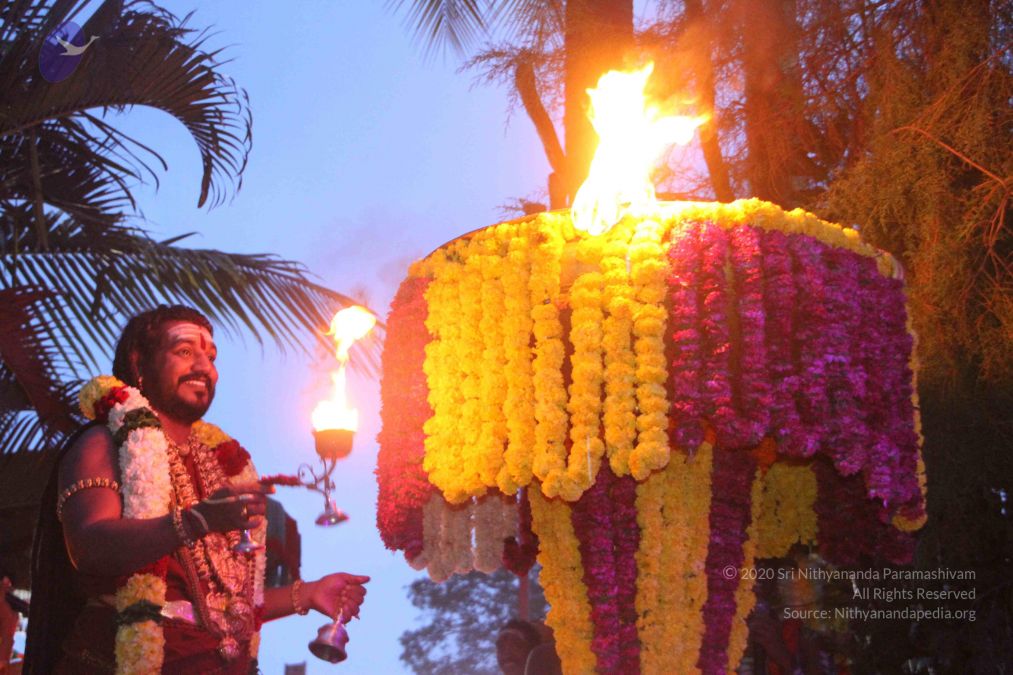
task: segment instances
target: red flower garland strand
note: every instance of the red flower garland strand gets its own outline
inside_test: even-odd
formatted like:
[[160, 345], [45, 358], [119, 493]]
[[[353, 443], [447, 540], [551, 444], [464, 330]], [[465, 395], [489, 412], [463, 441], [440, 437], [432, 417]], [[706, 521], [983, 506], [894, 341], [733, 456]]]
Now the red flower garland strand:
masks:
[[402, 284], [392, 302], [387, 324], [386, 343], [382, 358], [381, 403], [382, 428], [377, 438], [379, 445], [378, 462], [376, 472], [378, 483], [377, 525], [385, 545], [392, 550], [403, 550], [410, 561], [423, 551], [423, 507], [435, 488], [429, 482], [422, 465], [425, 450], [423, 426], [433, 413], [428, 401], [428, 388], [423, 368], [426, 344], [432, 339], [425, 325], [428, 312], [424, 294], [430, 280], [409, 277]]

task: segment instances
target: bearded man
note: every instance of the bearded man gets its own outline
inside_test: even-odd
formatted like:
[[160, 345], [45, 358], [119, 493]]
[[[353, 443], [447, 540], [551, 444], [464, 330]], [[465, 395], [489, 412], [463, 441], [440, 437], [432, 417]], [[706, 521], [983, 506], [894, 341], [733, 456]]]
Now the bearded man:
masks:
[[218, 379], [212, 325], [201, 313], [183, 306], [161, 307], [130, 319], [118, 343], [111, 377], [96, 378], [82, 392], [82, 408], [93, 421], [72, 437], [63, 448], [43, 500], [33, 559], [33, 592], [25, 668], [28, 673], [162, 672], [167, 673], [246, 673], [255, 671], [260, 622], [314, 609], [330, 617], [357, 617], [368, 577], [337, 573], [312, 582], [265, 590], [263, 554], [237, 551], [241, 530], [253, 530], [262, 542], [267, 488], [261, 487], [245, 450], [216, 427], [201, 420], [213, 400]]

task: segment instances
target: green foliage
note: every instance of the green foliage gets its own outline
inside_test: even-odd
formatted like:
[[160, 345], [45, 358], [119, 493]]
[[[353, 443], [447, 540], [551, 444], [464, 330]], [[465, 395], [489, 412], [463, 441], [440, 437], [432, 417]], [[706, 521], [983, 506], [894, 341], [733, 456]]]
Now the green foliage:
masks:
[[[496, 675], [500, 672], [496, 662], [495, 642], [500, 628], [512, 618], [517, 617], [519, 578], [503, 569], [489, 576], [475, 571], [465, 575], [455, 575], [445, 582], [438, 584], [426, 579], [415, 580], [410, 586], [409, 595], [413, 605], [422, 611], [425, 624], [419, 628], [407, 631], [399, 638], [403, 648], [401, 659], [414, 673], [430, 675]], [[547, 606], [539, 585], [532, 582], [530, 590], [530, 612], [532, 620], [544, 620]]]

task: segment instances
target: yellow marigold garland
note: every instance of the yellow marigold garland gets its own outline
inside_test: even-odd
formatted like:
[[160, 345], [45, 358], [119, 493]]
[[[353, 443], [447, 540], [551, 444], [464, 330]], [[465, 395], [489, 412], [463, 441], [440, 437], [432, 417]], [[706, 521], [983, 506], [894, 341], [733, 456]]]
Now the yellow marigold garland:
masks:
[[504, 295], [504, 314], [502, 318], [507, 388], [504, 406], [508, 435], [508, 444], [504, 454], [504, 463], [497, 478], [498, 488], [506, 494], [514, 494], [519, 487], [529, 485], [532, 475], [532, 461], [535, 438], [534, 386], [532, 379], [532, 364], [531, 343], [532, 329], [531, 296], [529, 292], [529, 241], [519, 227], [513, 226], [505, 234], [510, 236], [507, 256], [502, 275]]
[[507, 391], [506, 366], [504, 348], [503, 323], [505, 312], [505, 296], [502, 278], [504, 263], [500, 250], [499, 233], [508, 227], [501, 225], [489, 231], [492, 235], [478, 242], [481, 253], [479, 264], [482, 276], [480, 334], [483, 340], [480, 377], [481, 425], [479, 440], [479, 477], [483, 485], [496, 488], [498, 477], [503, 467], [507, 430], [504, 408]]
[[432, 261], [433, 279], [425, 292], [429, 311], [426, 326], [433, 338], [426, 346], [425, 372], [428, 386], [428, 399], [434, 414], [424, 425], [425, 439], [425, 455], [422, 468], [427, 472], [431, 483], [440, 489], [448, 501], [458, 503], [467, 499], [467, 492], [459, 483], [464, 438], [458, 415], [462, 405], [460, 359], [457, 355], [460, 333], [459, 323], [460, 307], [459, 282], [463, 269], [451, 256], [456, 256], [456, 247], [452, 246], [444, 253], [437, 253]]
[[666, 266], [661, 240], [663, 233], [662, 226], [656, 220], [646, 219], [638, 223], [630, 247], [631, 277], [637, 303], [634, 315], [634, 325], [638, 414], [637, 419], [638, 438], [629, 460], [631, 474], [638, 480], [643, 480], [654, 470], [664, 467], [670, 458], [667, 431], [669, 406], [665, 386], [668, 371], [665, 355], [664, 337], [667, 315], [664, 305]]
[[816, 540], [818, 521], [815, 506], [817, 495], [817, 479], [809, 464], [799, 464], [780, 461], [773, 464], [761, 479], [762, 507], [758, 512], [756, 554], [760, 558], [773, 558], [785, 556], [795, 542], [806, 544]]
[[629, 475], [629, 458], [636, 437], [635, 358], [632, 346], [633, 314], [633, 289], [630, 283], [627, 252], [632, 228], [630, 220], [624, 220], [609, 233], [601, 263], [603, 278], [602, 302], [605, 313], [603, 332], [605, 395], [602, 419], [607, 453], [612, 470], [618, 476]]
[[464, 243], [465, 259], [459, 286], [460, 302], [458, 322], [460, 329], [458, 348], [454, 356], [460, 361], [461, 378], [458, 382], [462, 401], [457, 420], [464, 438], [461, 454], [463, 462], [457, 468], [457, 488], [469, 497], [483, 492], [480, 475], [484, 458], [480, 441], [482, 426], [481, 395], [483, 337], [481, 333], [482, 305], [481, 299], [483, 282], [481, 244], [479, 235], [485, 232], [474, 235]]
[[536, 488], [529, 491], [532, 516], [532, 528], [539, 538], [538, 560], [542, 567], [539, 579], [550, 607], [545, 623], [553, 629], [558, 653], [565, 673], [592, 673], [596, 671], [597, 659], [590, 646], [594, 634], [578, 542], [573, 529], [569, 504], [559, 499], [548, 499]]
[[542, 490], [549, 498], [559, 493], [559, 479], [566, 464], [565, 440], [567, 425], [566, 405], [567, 399], [561, 370], [565, 356], [562, 327], [556, 302], [559, 298], [560, 262], [564, 241], [558, 221], [564, 216], [548, 214], [537, 222], [540, 227], [532, 234], [538, 239], [532, 245], [532, 263], [529, 283], [535, 344], [534, 348], [533, 379], [535, 398], [535, 442], [532, 467], [534, 475], [544, 482], [552, 474], [558, 480], [542, 483]]
[[692, 454], [674, 453], [667, 467], [639, 483], [637, 489], [637, 507], [641, 536], [637, 558], [638, 568], [637, 591], [638, 629], [641, 640], [641, 672], [698, 673], [696, 663], [704, 633], [702, 610], [707, 598], [707, 581], [705, 565], [710, 532], [707, 526], [711, 501], [710, 481], [713, 459], [711, 442], [705, 442]]
[[551, 471], [545, 481], [559, 481], [559, 493], [566, 501], [574, 501], [595, 482], [605, 446], [601, 437], [602, 388], [604, 371], [602, 361], [602, 327], [603, 319], [601, 290], [602, 277], [598, 269], [602, 248], [600, 238], [586, 238], [577, 243], [577, 256], [581, 269], [587, 269], [575, 279], [570, 292], [571, 320], [570, 341], [572, 345], [570, 394], [567, 407], [570, 417], [571, 448], [564, 477]]

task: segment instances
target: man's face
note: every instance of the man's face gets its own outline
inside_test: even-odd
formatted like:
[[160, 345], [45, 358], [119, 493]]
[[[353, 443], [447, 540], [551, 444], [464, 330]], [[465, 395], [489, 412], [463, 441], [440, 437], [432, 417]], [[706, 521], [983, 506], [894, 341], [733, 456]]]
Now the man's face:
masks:
[[213, 399], [218, 376], [214, 362], [217, 356], [217, 349], [209, 332], [198, 324], [182, 321], [175, 321], [165, 324], [152, 364], [138, 364], [144, 377], [144, 393], [156, 409], [182, 422], [192, 423], [198, 420], [205, 414]]

